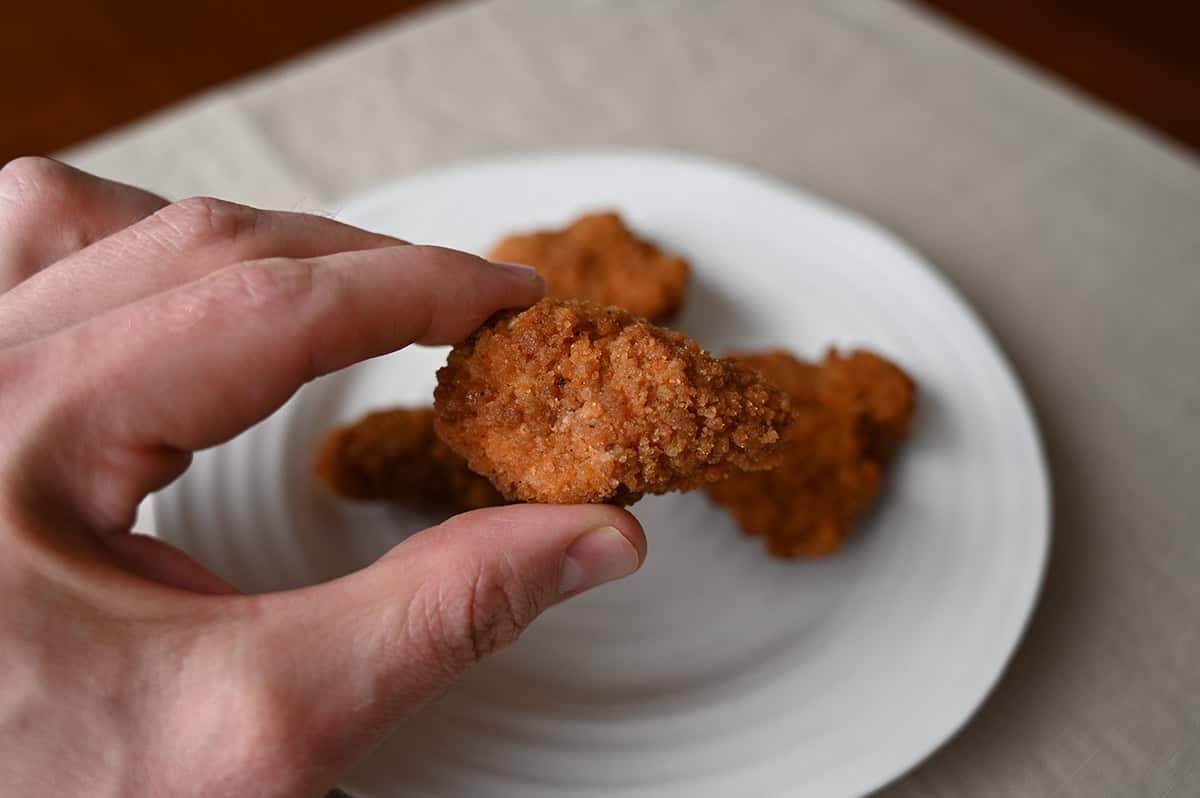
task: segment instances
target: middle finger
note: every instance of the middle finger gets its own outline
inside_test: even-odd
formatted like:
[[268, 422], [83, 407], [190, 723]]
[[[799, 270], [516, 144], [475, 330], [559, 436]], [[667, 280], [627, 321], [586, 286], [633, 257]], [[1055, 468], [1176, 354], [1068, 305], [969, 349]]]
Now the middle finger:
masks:
[[0, 347], [26, 342], [91, 318], [113, 308], [183, 285], [234, 263], [273, 257], [305, 258], [405, 244], [395, 238], [372, 233], [316, 215], [288, 212], [266, 211], [209, 198], [194, 198], [171, 204], [139, 222], [101, 240], [35, 274], [0, 296], [0, 314], [7, 322], [0, 330]]

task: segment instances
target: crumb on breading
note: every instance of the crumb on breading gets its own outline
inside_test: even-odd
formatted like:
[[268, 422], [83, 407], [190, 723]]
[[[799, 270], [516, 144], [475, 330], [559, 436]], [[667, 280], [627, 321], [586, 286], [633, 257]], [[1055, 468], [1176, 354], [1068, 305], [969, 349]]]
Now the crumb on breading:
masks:
[[637, 237], [626, 226], [618, 214], [607, 212], [582, 216], [563, 229], [513, 235], [500, 241], [488, 255], [492, 260], [525, 264], [533, 267], [547, 280], [548, 296], [553, 298], [589, 300], [601, 305], [617, 305], [636, 315], [657, 321], [672, 317], [681, 306], [690, 271], [687, 261]]
[[774, 453], [791, 420], [788, 398], [751, 368], [712, 357], [684, 335], [657, 327], [621, 309], [586, 302], [546, 299], [526, 310], [501, 312], [451, 352], [446, 366], [439, 371], [435, 400], [435, 425], [439, 436], [477, 472], [488, 476], [506, 499], [555, 503], [607, 502], [630, 505], [644, 494], [691, 489], [739, 471], [768, 468], [778, 460]]

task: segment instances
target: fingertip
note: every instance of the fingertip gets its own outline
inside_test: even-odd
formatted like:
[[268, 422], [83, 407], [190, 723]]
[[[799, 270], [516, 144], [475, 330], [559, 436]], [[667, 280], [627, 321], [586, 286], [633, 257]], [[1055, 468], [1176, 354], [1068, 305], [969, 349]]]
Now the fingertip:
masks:
[[534, 302], [544, 297], [547, 291], [547, 284], [545, 279], [534, 267], [524, 264], [493, 261], [489, 263], [494, 267], [506, 273], [525, 289], [529, 291], [531, 296], [535, 296]]
[[494, 300], [488, 315], [502, 309], [528, 307], [545, 297], [547, 292], [547, 284], [544, 277], [534, 268], [525, 264], [502, 262], [494, 262], [479, 258], [476, 265], [480, 270], [482, 276], [497, 292], [489, 298]]
[[552, 548], [561, 548], [587, 532], [607, 527], [615, 528], [628, 540], [638, 554], [639, 568], [647, 556], [647, 541], [644, 529], [638, 519], [625, 508], [605, 504], [554, 505], [528, 503], [481, 509], [457, 515], [440, 525], [446, 534], [455, 535], [470, 529], [477, 534], [481, 530], [488, 530], [491, 534], [508, 541], [533, 540], [550, 543]]
[[642, 561], [641, 556], [625, 533], [613, 526], [604, 526], [584, 533], [574, 540], [565, 551], [559, 570], [558, 593], [563, 596], [575, 594], [631, 575], [641, 568]]
[[648, 543], [644, 528], [636, 517], [625, 508], [608, 505], [586, 505], [591, 507], [602, 506], [612, 513], [613, 518], [610, 524], [624, 535], [637, 552], [639, 560], [639, 568], [645, 561], [648, 550]]
[[436, 552], [460, 561], [503, 561], [527, 576], [555, 601], [630, 575], [640, 569], [645, 560], [647, 548], [645, 533], [639, 521], [624, 508], [603, 504], [559, 505], [521, 504], [472, 511], [452, 518], [438, 527], [423, 541], [410, 541], [408, 552]]
[[431, 310], [430, 325], [416, 342], [425, 345], [455, 344], [465, 339], [498, 311], [513, 308], [526, 308], [546, 296], [547, 288], [544, 278], [531, 268], [520, 264], [497, 264], [468, 253], [436, 246], [413, 245], [396, 254], [404, 259], [409, 273], [408, 285], [419, 285], [429, 292]]

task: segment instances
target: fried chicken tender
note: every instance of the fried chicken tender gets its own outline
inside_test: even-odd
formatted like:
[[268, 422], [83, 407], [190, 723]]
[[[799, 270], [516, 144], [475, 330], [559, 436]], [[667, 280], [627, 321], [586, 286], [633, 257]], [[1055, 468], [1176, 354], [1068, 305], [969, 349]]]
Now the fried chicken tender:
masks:
[[511, 236], [498, 243], [489, 255], [491, 260], [526, 264], [534, 267], [547, 281], [549, 297], [590, 300], [602, 305], [614, 305], [651, 320], [663, 320], [674, 315], [681, 305], [690, 270], [689, 265], [684, 259], [663, 252], [653, 245], [636, 237], [624, 224], [618, 214], [609, 212], [583, 216], [564, 229]]
[[322, 440], [313, 470], [332, 490], [343, 497], [361, 500], [390, 500], [416, 507], [461, 510], [481, 508], [506, 503], [488, 480], [469, 470], [465, 461], [450, 450], [434, 433], [432, 408], [398, 408], [372, 412], [353, 424], [333, 430]]
[[915, 407], [915, 385], [905, 373], [884, 358], [861, 350], [844, 357], [831, 349], [822, 365], [804, 362], [785, 352], [732, 355], [731, 359], [754, 368], [791, 397], [795, 421], [785, 438], [781, 465], [768, 472], [738, 474], [706, 488], [711, 499], [730, 510], [746, 534], [764, 536], [769, 553], [786, 558], [826, 556], [839, 549], [853, 529], [857, 517], [870, 507], [881, 487], [884, 468], [907, 434]]
[[711, 357], [683, 335], [657, 327], [621, 309], [586, 302], [546, 299], [522, 312], [507, 311], [496, 316], [450, 353], [447, 365], [439, 371], [435, 400], [435, 429], [450, 448], [467, 459], [471, 469], [487, 476], [507, 499], [554, 503], [632, 503], [645, 494], [690, 489], [739, 471], [772, 467], [778, 460], [774, 453], [792, 418], [788, 398], [751, 368]]

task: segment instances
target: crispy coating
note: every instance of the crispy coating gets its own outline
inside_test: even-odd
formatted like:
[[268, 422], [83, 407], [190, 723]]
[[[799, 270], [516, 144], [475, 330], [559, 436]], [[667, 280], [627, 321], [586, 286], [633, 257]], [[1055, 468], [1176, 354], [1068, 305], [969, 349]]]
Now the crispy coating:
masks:
[[522, 312], [502, 312], [451, 352], [446, 366], [439, 371], [435, 400], [435, 426], [441, 438], [510, 499], [551, 503], [608, 502], [627, 505], [647, 494], [690, 489], [741, 470], [771, 467], [778, 460], [773, 455], [791, 419], [788, 398], [752, 369], [711, 357], [683, 335], [657, 327], [621, 309], [586, 302], [547, 299]]
[[397, 408], [372, 412], [353, 424], [332, 430], [321, 443], [314, 466], [315, 474], [341, 496], [361, 500], [390, 500], [416, 507], [463, 510], [503, 504], [504, 500], [486, 479], [470, 471], [465, 461], [450, 450], [434, 433], [432, 408]]
[[687, 260], [663, 252], [653, 245], [636, 237], [615, 212], [585, 215], [564, 229], [511, 236], [498, 243], [489, 255], [492, 260], [526, 264], [534, 267], [547, 281], [548, 297], [589, 300], [602, 305], [617, 305], [636, 315], [653, 320], [664, 320], [674, 315], [681, 305], [690, 270]]
[[746, 534], [765, 536], [768, 551], [780, 557], [820, 557], [837, 551], [853, 529], [857, 517], [870, 507], [881, 487], [884, 467], [907, 435], [915, 406], [915, 387], [911, 379], [891, 362], [869, 352], [855, 351], [846, 358], [831, 349], [823, 364], [806, 363], [783, 351], [731, 356], [736, 360], [757, 370], [791, 397], [795, 421], [785, 439], [781, 465], [772, 471], [737, 475], [707, 488], [708, 496], [731, 511]]

